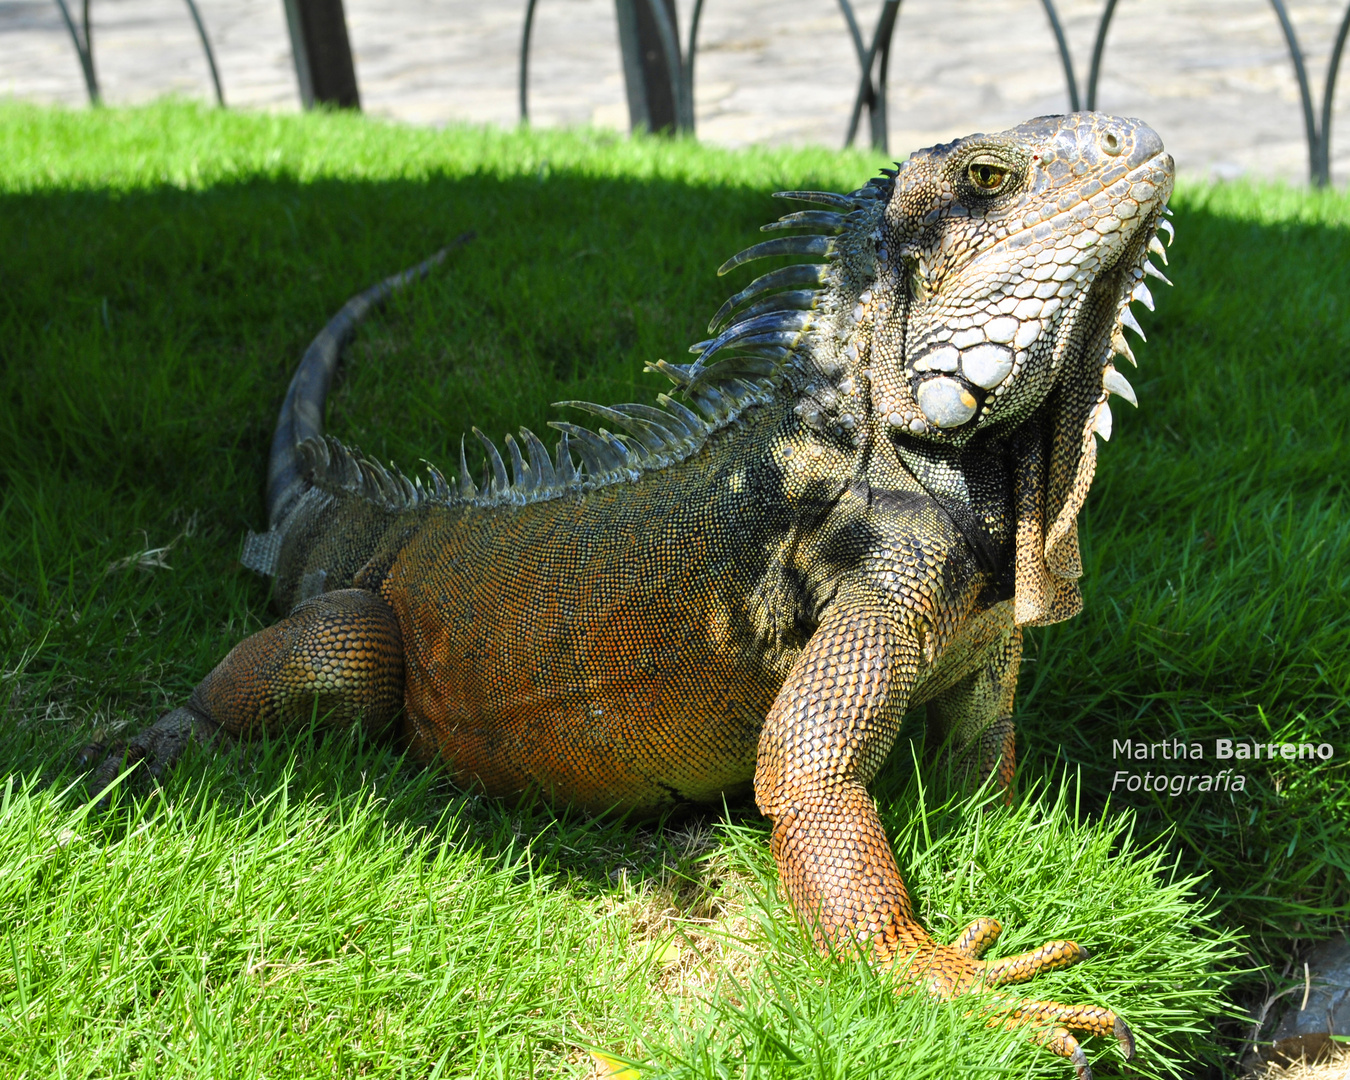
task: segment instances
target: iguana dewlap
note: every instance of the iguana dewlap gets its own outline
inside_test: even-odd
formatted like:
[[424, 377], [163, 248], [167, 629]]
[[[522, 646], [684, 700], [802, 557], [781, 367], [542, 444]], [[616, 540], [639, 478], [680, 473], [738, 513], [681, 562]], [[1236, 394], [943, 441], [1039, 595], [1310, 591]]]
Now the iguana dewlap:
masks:
[[977, 959], [1000, 932], [994, 920], [978, 920], [952, 946], [935, 944], [917, 921], [867, 786], [889, 751], [906, 710], [926, 701], [931, 725], [1007, 789], [1015, 763], [1011, 714], [1024, 625], [1057, 622], [1080, 609], [1075, 523], [1095, 467], [1095, 435], [1110, 437], [1109, 394], [1134, 395], [1111, 361], [1125, 354], [1130, 300], [1152, 304], [1144, 280], [1172, 185], [1173, 165], [1156, 134], [1137, 120], [1077, 113], [928, 149], [851, 194], [785, 193], [815, 205], [765, 228], [793, 231], [741, 252], [722, 269], [778, 254], [813, 258], [765, 273], [727, 301], [689, 365], [657, 363], [682, 401], [661, 395], [657, 405], [571, 405], [599, 417], [598, 431], [565, 422], [553, 454], [528, 430], [506, 438], [507, 462], [485, 437], [485, 482], [474, 484], [462, 450], [457, 482], [432, 469], [416, 483], [322, 437], [322, 408], [342, 342], [367, 309], [436, 259], [351, 300], [307, 352], [282, 408], [269, 469], [269, 532], [250, 539], [244, 561], [272, 575], [285, 619], [238, 645], [180, 707], [105, 761], [96, 779], [110, 781], [128, 755], [161, 770], [192, 736], [251, 734], [320, 716], [398, 732], [418, 758], [445, 763], [463, 785], [506, 797], [529, 791], [588, 808], [651, 810], [748, 786], [772, 824], [772, 849], [793, 906], [823, 948], [859, 948], [941, 997], [973, 992], [995, 1023], [1017, 1023], [1091, 1075], [1073, 1032], [1115, 1035], [1132, 1054], [1130, 1030], [1108, 1009], [1024, 1000], [990, 991], [1085, 956], [1073, 941], [990, 962]]

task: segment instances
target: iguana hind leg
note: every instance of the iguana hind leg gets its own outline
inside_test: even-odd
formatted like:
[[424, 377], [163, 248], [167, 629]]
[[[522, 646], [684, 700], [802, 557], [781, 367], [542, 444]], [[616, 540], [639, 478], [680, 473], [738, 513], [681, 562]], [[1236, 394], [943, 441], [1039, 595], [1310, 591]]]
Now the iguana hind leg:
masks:
[[1088, 955], [1073, 941], [1055, 941], [1031, 952], [988, 962], [978, 958], [1002, 930], [993, 919], [976, 920], [951, 947], [935, 943], [917, 920], [889, 842], [866, 786], [885, 758], [896, 735], [920, 659], [919, 639], [867, 598], [841, 597], [802, 652], [767, 718], [760, 743], [755, 778], [756, 800], [773, 822], [771, 845], [788, 897], [820, 947], [843, 953], [863, 951], [903, 979], [901, 989], [921, 988], [943, 999], [978, 993], [977, 1012], [990, 1015], [990, 1024], [1042, 1028], [1033, 1038], [1073, 1061], [1081, 1079], [1091, 1073], [1071, 1031], [1116, 1035], [1129, 1056], [1134, 1048], [1128, 1027], [1110, 1010], [1007, 997], [989, 989], [1074, 963]]
[[341, 725], [360, 720], [372, 734], [384, 731], [395, 718], [403, 703], [403, 655], [401, 634], [392, 608], [378, 595], [358, 588], [324, 594], [299, 604], [288, 617], [240, 642], [197, 686], [187, 704], [176, 709], [108, 755], [91, 778], [91, 788], [100, 789], [112, 781], [126, 764], [141, 762], [154, 777], [173, 765], [191, 741], [206, 741], [221, 733], [237, 737], [279, 731], [316, 715], [327, 724]]

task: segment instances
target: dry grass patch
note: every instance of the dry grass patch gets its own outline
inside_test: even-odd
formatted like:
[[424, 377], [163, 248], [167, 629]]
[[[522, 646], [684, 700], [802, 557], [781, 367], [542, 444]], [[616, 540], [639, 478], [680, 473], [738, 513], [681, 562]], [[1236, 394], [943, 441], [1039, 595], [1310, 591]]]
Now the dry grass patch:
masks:
[[1253, 1080], [1350, 1080], [1350, 1045], [1331, 1048], [1331, 1056], [1310, 1062], [1305, 1058], [1284, 1064], [1270, 1063], [1259, 1066], [1252, 1074]]

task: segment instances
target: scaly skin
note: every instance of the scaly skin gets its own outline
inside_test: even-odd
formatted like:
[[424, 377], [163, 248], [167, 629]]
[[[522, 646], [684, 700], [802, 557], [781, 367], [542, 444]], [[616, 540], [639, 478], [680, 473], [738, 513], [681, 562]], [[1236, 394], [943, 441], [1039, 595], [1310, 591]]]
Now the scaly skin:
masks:
[[[734, 298], [713, 323], [754, 299], [690, 366], [657, 364], [696, 407], [591, 409], [625, 434], [599, 438], [567, 424], [555, 467], [530, 432], [509, 443], [515, 482], [492, 446], [484, 493], [462, 471], [457, 493], [434, 471], [426, 489], [319, 438], [324, 389], [351, 318], [332, 324], [292, 383], [270, 470], [271, 531], [251, 541], [245, 560], [274, 575], [289, 617], [240, 644], [178, 708], [125, 751], [162, 770], [190, 739], [282, 728], [319, 711], [381, 731], [395, 725], [416, 757], [445, 763], [462, 785], [509, 798], [531, 789], [582, 808], [651, 811], [748, 787], [773, 825], [771, 847], [793, 907], [823, 949], [867, 952], [900, 981], [944, 999], [968, 995], [993, 1024], [1017, 1025], [1091, 1075], [1074, 1033], [1116, 1036], [1131, 1055], [1130, 1029], [1108, 1009], [1015, 998], [994, 990], [1086, 956], [1072, 940], [986, 963], [979, 958], [1001, 932], [993, 919], [977, 920], [950, 945], [937, 944], [919, 924], [867, 787], [890, 749], [906, 710], [926, 701], [933, 737], [1010, 795], [1015, 753], [1011, 716], [1023, 626], [1066, 619], [1080, 607], [1075, 522], [1096, 462], [1094, 432], [1109, 437], [1108, 392], [1133, 395], [1110, 362], [1130, 313], [1172, 182], [1172, 161], [1140, 122], [1080, 113], [931, 149], [850, 196], [807, 195], [833, 209], [788, 216], [777, 227], [819, 226], [836, 235], [772, 240], [727, 264], [773, 254], [823, 255], [827, 263], [769, 274]], [[348, 307], [358, 313], [394, 286], [387, 282]], [[97, 772], [107, 782], [124, 761], [119, 750]]]

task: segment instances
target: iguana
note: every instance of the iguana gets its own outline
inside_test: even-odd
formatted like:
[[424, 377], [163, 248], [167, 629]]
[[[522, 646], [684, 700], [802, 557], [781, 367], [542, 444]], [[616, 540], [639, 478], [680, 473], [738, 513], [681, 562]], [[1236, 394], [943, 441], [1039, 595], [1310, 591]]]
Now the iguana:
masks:
[[747, 787], [772, 823], [771, 849], [793, 907], [823, 950], [859, 950], [941, 999], [970, 994], [994, 1024], [1017, 1024], [1091, 1076], [1074, 1032], [1117, 1036], [1128, 1058], [1134, 1042], [1126, 1023], [1106, 1008], [1021, 999], [993, 991], [1086, 956], [1072, 940], [985, 963], [978, 958], [1001, 932], [994, 919], [978, 919], [950, 945], [937, 944], [918, 922], [868, 788], [910, 707], [927, 702], [928, 722], [1008, 791], [1014, 767], [1012, 706], [1024, 627], [1067, 619], [1081, 608], [1076, 521], [1094, 471], [1097, 435], [1110, 438], [1110, 394], [1135, 398], [1112, 356], [1129, 357], [1130, 300], [1152, 306], [1146, 284], [1173, 181], [1173, 163], [1155, 132], [1137, 120], [1082, 113], [1035, 119], [1000, 135], [977, 135], [920, 152], [848, 195], [796, 190], [781, 196], [814, 204], [764, 228], [785, 233], [734, 255], [719, 272], [770, 256], [812, 257], [762, 274], [723, 303], [689, 364], [650, 364], [674, 384], [656, 405], [564, 403], [600, 419], [598, 431], [563, 421], [553, 455], [529, 429], [505, 438], [506, 460], [486, 435], [484, 481], [473, 481], [462, 442], [457, 480], [431, 467], [415, 481], [323, 436], [323, 406], [342, 343], [368, 308], [440, 257], [352, 299], [306, 352], [282, 405], [268, 470], [269, 531], [248, 540], [243, 562], [271, 575], [283, 620], [239, 643], [180, 706], [102, 761], [94, 783], [108, 784], [131, 759], [158, 773], [192, 740], [279, 730], [314, 714], [400, 736], [415, 759], [444, 762], [461, 785], [504, 797], [531, 790], [581, 808], [650, 811]]

